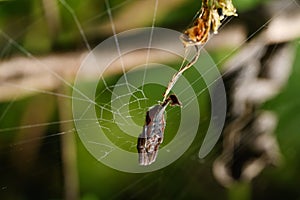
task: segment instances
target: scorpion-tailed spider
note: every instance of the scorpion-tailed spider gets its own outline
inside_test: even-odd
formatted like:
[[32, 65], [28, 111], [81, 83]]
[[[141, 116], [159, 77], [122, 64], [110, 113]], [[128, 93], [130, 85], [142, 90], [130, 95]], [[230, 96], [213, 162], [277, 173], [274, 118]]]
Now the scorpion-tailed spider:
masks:
[[139, 165], [149, 165], [155, 161], [160, 144], [163, 142], [164, 130], [166, 125], [165, 116], [165, 110], [168, 105], [174, 106], [176, 105], [181, 106], [181, 102], [178, 99], [176, 95], [172, 94], [167, 97], [167, 96], [179, 78], [183, 73], [185, 71], [191, 67], [199, 58], [200, 52], [199, 48], [195, 45], [196, 50], [196, 54], [193, 59], [182, 68], [178, 72], [174, 74], [164, 94], [164, 98], [162, 103], [153, 106], [147, 111], [146, 116], [145, 122], [142, 133], [138, 136], [137, 146], [139, 157]]

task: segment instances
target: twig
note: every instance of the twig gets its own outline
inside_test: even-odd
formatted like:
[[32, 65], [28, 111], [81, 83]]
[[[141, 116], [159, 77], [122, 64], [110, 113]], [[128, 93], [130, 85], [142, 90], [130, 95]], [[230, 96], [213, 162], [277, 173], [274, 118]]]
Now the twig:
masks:
[[[79, 199], [79, 184], [77, 166], [76, 146], [75, 135], [71, 133], [67, 134], [61, 134], [61, 146], [63, 166], [64, 182], [64, 191], [66, 200], [74, 200]], [[57, 97], [58, 104], [59, 110], [59, 116], [61, 121], [72, 119], [71, 109], [71, 103], [68, 99]], [[66, 132], [73, 129], [73, 125], [68, 123], [63, 123], [59, 125], [62, 132]], [[66, 94], [70, 93], [66, 86], [61, 86], [62, 93]]]
[[178, 80], [181, 75], [188, 69], [197, 62], [198, 59], [200, 55], [200, 50], [197, 45], [195, 45], [196, 51], [196, 53], [192, 60], [185, 65], [184, 67], [174, 74], [168, 85], [168, 86], [164, 94], [164, 96], [163, 103], [167, 98], [169, 93], [175, 84]]

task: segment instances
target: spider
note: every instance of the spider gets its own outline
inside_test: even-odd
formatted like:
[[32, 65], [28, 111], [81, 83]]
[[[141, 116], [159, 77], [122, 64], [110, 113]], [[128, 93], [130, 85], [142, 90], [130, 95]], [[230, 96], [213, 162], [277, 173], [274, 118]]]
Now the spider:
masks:
[[139, 156], [139, 165], [149, 165], [156, 160], [158, 150], [160, 145], [163, 141], [164, 131], [166, 123], [165, 120], [165, 110], [169, 103], [173, 106], [177, 105], [180, 106], [181, 104], [176, 96], [172, 94], [161, 104], [156, 105], [152, 107], [147, 111], [146, 116], [145, 124], [143, 127], [143, 132], [139, 135], [137, 145]]

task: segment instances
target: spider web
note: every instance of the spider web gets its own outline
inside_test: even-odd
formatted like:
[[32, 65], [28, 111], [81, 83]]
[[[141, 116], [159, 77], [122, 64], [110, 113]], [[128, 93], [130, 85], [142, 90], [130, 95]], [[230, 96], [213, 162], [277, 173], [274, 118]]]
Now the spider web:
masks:
[[[129, 135], [119, 128], [129, 126], [133, 123], [142, 130], [147, 109], [160, 101], [165, 88], [160, 85], [144, 83], [152, 68], [162, 69], [151, 64], [153, 32], [149, 34], [148, 47], [144, 53], [146, 58], [144, 64], [135, 68], [142, 73], [142, 87], [137, 87], [131, 84], [128, 78], [126, 63], [120, 50], [118, 32], [117, 11], [124, 9], [137, 2], [132, 0], [122, 1], [112, 1], [106, 0], [101, 5], [102, 12], [80, 19], [74, 4], [66, 0], [57, 0], [59, 8], [69, 14], [69, 18], [73, 20], [72, 27], [78, 34], [79, 46], [91, 54], [94, 45], [89, 37], [87, 28], [90, 23], [106, 20], [110, 26], [108, 33], [112, 33], [119, 56], [120, 70], [112, 76], [108, 71], [108, 76], [97, 78], [97, 92], [94, 99], [88, 97], [75, 87], [69, 77], [51, 67], [51, 63], [40, 56], [40, 52], [31, 51], [31, 46], [19, 39], [26, 34], [27, 40], [34, 39], [39, 32], [31, 36], [27, 34], [40, 20], [33, 14], [33, 22], [22, 27], [22, 31], [12, 36], [10, 28], [22, 24], [28, 19], [21, 15], [9, 26], [1, 28], [0, 33], [2, 47], [0, 55], [2, 61], [6, 62], [10, 54], [29, 59], [46, 75], [44, 81], [50, 75], [49, 82], [53, 81], [56, 89], [49, 89], [45, 86], [38, 87], [22, 82], [12, 82], [0, 79], [0, 83], [15, 89], [25, 95], [20, 97], [14, 93], [1, 103], [0, 124], [0, 135], [1, 163], [6, 163], [1, 166], [0, 197], [19, 197], [23, 195], [29, 197], [39, 197], [62, 198], [64, 192], [63, 185], [67, 180], [63, 180], [62, 171], [64, 161], [61, 155], [61, 136], [70, 135], [76, 136], [76, 130], [73, 126], [73, 122], [84, 123], [84, 128], [101, 127], [108, 138], [119, 148], [134, 152], [136, 147], [136, 137], [141, 132], [133, 132]], [[78, 142], [78, 166], [80, 189], [83, 198], [92, 199], [96, 196], [103, 198], [118, 198], [128, 196], [133, 199], [150, 193], [149, 199], [163, 197], [170, 198], [174, 196], [178, 199], [188, 193], [195, 194], [190, 188], [195, 182], [200, 188], [201, 184], [200, 177], [206, 173], [212, 158], [207, 159], [199, 170], [195, 171], [195, 176], [187, 179], [188, 172], [196, 170], [194, 165], [200, 162], [197, 156], [200, 145], [192, 145], [185, 156], [179, 160], [176, 164], [159, 171], [146, 174], [126, 174], [113, 170], [97, 161], [86, 151], [80, 142]], [[76, 99], [96, 107], [97, 113], [96, 123], [94, 118], [75, 118], [60, 111], [53, 112], [45, 107], [64, 109], [72, 111], [63, 103]], [[191, 84], [185, 89], [192, 88], [196, 91], [197, 101], [205, 102], [199, 106], [209, 119], [209, 109], [204, 108], [210, 103], [207, 99], [207, 88], [211, 86], [204, 83], [201, 76], [193, 68], [186, 72], [185, 76]], [[177, 129], [181, 113], [179, 108], [168, 108], [167, 113], [167, 122], [166, 133]], [[154, 29], [160, 14], [160, 7], [163, 1], [155, 0], [149, 3], [151, 12], [150, 26]], [[99, 161], [114, 151], [116, 147], [94, 142], [97, 145], [102, 145], [105, 151], [99, 153]], [[185, 185], [178, 188], [178, 192], [166, 195], [164, 191], [170, 189], [167, 185], [173, 186], [172, 182]], [[177, 70], [182, 63], [182, 57], [169, 61], [163, 61]], [[43, 185], [43, 177], [49, 178], [48, 173], [56, 176], [48, 188]], [[264, 25], [260, 27], [248, 38], [239, 44], [240, 47], [275, 18], [270, 18]], [[29, 186], [23, 186], [28, 179], [34, 188], [41, 188], [42, 194], [35, 194]], [[204, 132], [207, 128], [207, 121], [204, 117], [199, 126], [199, 132]], [[165, 137], [164, 145], [168, 144], [175, 136], [170, 134]], [[203, 134], [195, 138], [195, 143], [202, 143]], [[222, 57], [217, 65], [234, 53], [231, 52]], [[77, 98], [71, 95], [71, 89], [81, 95]], [[296, 1], [290, 0], [287, 4], [299, 5]], [[194, 97], [189, 97], [185, 106], [187, 107]], [[17, 175], [20, 175], [19, 180], [24, 184], [19, 187]], [[286, 11], [282, 7], [277, 17]], [[116, 93], [117, 88], [121, 88], [122, 94]], [[151, 192], [156, 186], [162, 189], [155, 189], [155, 195]], [[42, 4], [36, 6], [41, 13]], [[88, 108], [84, 108], [82, 114], [84, 116]], [[121, 175], [123, 183], [117, 182]], [[28, 113], [23, 115], [15, 115], [24, 112]], [[130, 100], [127, 102], [122, 102], [125, 98]], [[120, 77], [124, 78], [119, 84]], [[22, 77], [28, 75], [20, 73]], [[41, 155], [49, 159], [42, 159]], [[39, 161], [43, 164], [35, 164]], [[45, 33], [40, 29], [41, 34]], [[166, 78], [167, 83], [170, 78]]]

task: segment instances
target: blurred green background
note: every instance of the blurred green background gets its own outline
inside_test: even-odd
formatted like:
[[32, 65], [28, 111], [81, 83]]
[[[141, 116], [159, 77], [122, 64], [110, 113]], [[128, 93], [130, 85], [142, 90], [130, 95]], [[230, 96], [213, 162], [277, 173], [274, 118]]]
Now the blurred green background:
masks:
[[[64, 105], [70, 103], [69, 99], [63, 100], [55, 95], [36, 92], [36, 93], [6, 100], [0, 101], [0, 199], [54, 199], [77, 198], [86, 200], [103, 199], [286, 199], [300, 199], [300, 192], [298, 188], [300, 184], [300, 138], [299, 134], [300, 108], [299, 78], [300, 74], [300, 54], [299, 41], [291, 41], [297, 50], [292, 72], [287, 84], [278, 96], [265, 104], [262, 109], [274, 111], [278, 115], [279, 123], [275, 133], [283, 156], [283, 164], [276, 168], [266, 168], [252, 183], [238, 184], [230, 189], [226, 189], [219, 185], [213, 177], [211, 168], [213, 160], [220, 154], [221, 143], [217, 145], [209, 155], [203, 160], [199, 160], [198, 155], [199, 148], [209, 121], [209, 103], [206, 93], [199, 96], [202, 116], [199, 127], [199, 133], [191, 146], [183, 156], [175, 162], [167, 167], [154, 172], [142, 174], [131, 174], [117, 171], [106, 166], [93, 158], [87, 151], [80, 141], [73, 127], [71, 109]], [[72, 52], [79, 52], [91, 49], [112, 34], [105, 1], [99, 0], [90, 0], [86, 1], [74, 0], [47, 1], [37, 0], [9, 0], [0, 2], [0, 55], [1, 63], [20, 57], [31, 57], [21, 51], [30, 52], [37, 60], [42, 56]], [[109, 2], [117, 31], [119, 32], [127, 29], [152, 25], [155, 1], [144, 1], [150, 4], [144, 4], [137, 0], [110, 0]], [[200, 7], [200, 0], [177, 0], [173, 1], [159, 1], [155, 25], [182, 31], [191, 24], [193, 18]], [[233, 1], [237, 8], [239, 15], [238, 19], [230, 21], [227, 25], [249, 19], [259, 20], [249, 13], [261, 12], [258, 7], [268, 1], [248, 0]], [[236, 51], [232, 48], [215, 48], [209, 52], [215, 61], [221, 65], [229, 52]], [[71, 88], [65, 85], [60, 85], [50, 91], [56, 94], [71, 95]], [[133, 12], [137, 5], [143, 9], [139, 15]], [[108, 78], [115, 81], [121, 74], [115, 74]], [[171, 123], [167, 122], [167, 130], [177, 127]], [[153, 86], [147, 89], [152, 92], [160, 89]], [[70, 185], [68, 189], [66, 185], [66, 176]], [[192, 71], [187, 74], [192, 79], [193, 75]], [[154, 102], [145, 102], [147, 107]], [[65, 194], [72, 191], [75, 196]], [[0, 85], [4, 83], [0, 75]], [[198, 90], [204, 85], [198, 84]], [[78, 157], [72, 161], [74, 154]], [[172, 139], [166, 137], [166, 142]], [[162, 93], [152, 94], [158, 96]], [[76, 148], [71, 147], [74, 143]]]

